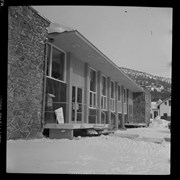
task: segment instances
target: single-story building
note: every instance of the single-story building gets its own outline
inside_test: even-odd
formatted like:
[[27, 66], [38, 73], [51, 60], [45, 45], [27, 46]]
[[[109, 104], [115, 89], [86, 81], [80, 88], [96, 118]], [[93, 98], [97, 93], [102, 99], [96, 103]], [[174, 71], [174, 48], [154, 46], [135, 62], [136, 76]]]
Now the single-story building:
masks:
[[[19, 6], [17, 7], [9, 7], [9, 17], [8, 55], [8, 78], [7, 121], [7, 139], [28, 138], [35, 138], [41, 136], [42, 132], [46, 132], [50, 138], [61, 138], [66, 137], [72, 139], [74, 129], [103, 128], [115, 129], [124, 128], [126, 120], [128, 122], [140, 117], [144, 123], [148, 123], [147, 114], [149, 107], [147, 99], [146, 91], [125, 74], [122, 70], [100, 51], [79, 32], [77, 30], [65, 29], [59, 26], [54, 28], [52, 23], [30, 7]], [[139, 96], [144, 98], [143, 105], [143, 111], [136, 111], [140, 101]]]

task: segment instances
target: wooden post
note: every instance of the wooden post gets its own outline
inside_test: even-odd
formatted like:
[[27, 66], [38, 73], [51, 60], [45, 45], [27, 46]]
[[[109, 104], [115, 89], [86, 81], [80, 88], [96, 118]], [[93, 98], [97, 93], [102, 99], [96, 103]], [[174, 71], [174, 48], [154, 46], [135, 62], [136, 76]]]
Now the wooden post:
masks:
[[84, 83], [85, 81], [84, 88], [84, 123], [88, 123], [89, 121], [88, 122], [89, 110], [89, 85], [90, 79], [89, 75], [90, 77], [89, 72], [89, 67], [88, 63], [85, 63], [85, 73], [84, 71], [85, 76], [85, 80]]
[[124, 86], [121, 87], [122, 89], [121, 93], [122, 91], [122, 119], [121, 128], [125, 129], [124, 128]]
[[115, 82], [115, 128], [117, 131], [118, 127], [118, 82]]
[[111, 82], [111, 78], [109, 77], [107, 77], [107, 114], [108, 118], [109, 128], [111, 128], [111, 117], [110, 104], [110, 94]]
[[71, 55], [70, 53], [67, 53], [67, 60], [66, 69], [66, 73], [67, 89], [67, 93], [66, 91], [67, 96], [66, 94], [67, 98], [66, 96], [67, 101], [66, 108], [67, 106], [66, 111], [67, 123], [71, 123], [71, 117], [72, 111], [71, 113], [72, 105], [72, 101], [71, 103], [72, 95], [72, 88], [71, 84], [72, 70]]
[[126, 96], [127, 94], [127, 102], [126, 100], [127, 106], [127, 122], [129, 122], [129, 115], [130, 117], [129, 112], [129, 90], [127, 88], [126, 92], [127, 90], [126, 94], [127, 92]]
[[97, 122], [95, 122], [100, 124], [101, 122], [101, 73], [99, 70], [97, 73], [97, 111], [98, 109], [97, 118]]
[[42, 107], [43, 105], [42, 110], [42, 115], [41, 128], [43, 128], [43, 126], [45, 123], [45, 109], [46, 101], [45, 103], [46, 99], [46, 79], [47, 65], [47, 47], [48, 49], [47, 44], [45, 44], [45, 58], [44, 56], [45, 60], [44, 63], [45, 61], [44, 68], [44, 77], [43, 81], [44, 79], [43, 86], [43, 96]]

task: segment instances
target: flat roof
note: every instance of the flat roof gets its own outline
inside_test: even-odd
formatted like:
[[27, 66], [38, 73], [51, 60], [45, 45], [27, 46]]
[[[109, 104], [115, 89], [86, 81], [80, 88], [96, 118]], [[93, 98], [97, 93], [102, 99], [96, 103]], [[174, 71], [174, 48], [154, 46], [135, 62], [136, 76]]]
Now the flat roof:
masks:
[[144, 89], [141, 87], [134, 81], [129, 77], [113, 62], [99, 50], [81, 34], [76, 30], [71, 30], [73, 31], [66, 31], [59, 33], [57, 32], [48, 34], [48, 38], [53, 39], [53, 44], [54, 44], [61, 49], [67, 52], [73, 53], [78, 59], [85, 63], [88, 63], [90, 67], [97, 69], [95, 70], [100, 70], [103, 74], [110, 77], [113, 81], [117, 81], [119, 84], [124, 86], [133, 92], [144, 92]]

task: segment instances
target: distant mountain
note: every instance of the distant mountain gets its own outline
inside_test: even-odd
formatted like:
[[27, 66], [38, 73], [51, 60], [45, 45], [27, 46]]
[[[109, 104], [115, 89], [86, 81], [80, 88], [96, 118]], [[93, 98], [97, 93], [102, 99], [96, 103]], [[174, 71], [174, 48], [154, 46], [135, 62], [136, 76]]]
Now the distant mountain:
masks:
[[167, 97], [171, 95], [171, 80], [170, 78], [166, 78], [152, 75], [147, 73], [135, 70], [129, 69], [130, 68], [119, 67], [121, 70], [138, 84], [145, 87], [150, 91], [151, 95], [151, 100], [154, 101], [158, 101], [159, 99], [163, 100], [167, 98]]

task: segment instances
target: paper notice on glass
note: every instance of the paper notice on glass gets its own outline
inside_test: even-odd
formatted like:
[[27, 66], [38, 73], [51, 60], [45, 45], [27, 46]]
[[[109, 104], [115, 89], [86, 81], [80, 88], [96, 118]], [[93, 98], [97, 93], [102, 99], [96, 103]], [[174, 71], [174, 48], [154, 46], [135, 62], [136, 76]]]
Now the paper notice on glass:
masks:
[[55, 111], [57, 122], [60, 124], [64, 123], [63, 109], [62, 107], [55, 110]]
[[53, 101], [51, 97], [48, 97], [47, 100], [47, 105], [48, 107], [52, 107], [53, 105]]

